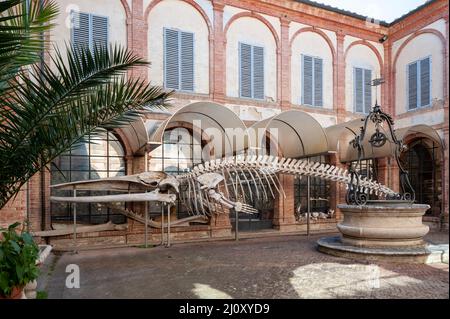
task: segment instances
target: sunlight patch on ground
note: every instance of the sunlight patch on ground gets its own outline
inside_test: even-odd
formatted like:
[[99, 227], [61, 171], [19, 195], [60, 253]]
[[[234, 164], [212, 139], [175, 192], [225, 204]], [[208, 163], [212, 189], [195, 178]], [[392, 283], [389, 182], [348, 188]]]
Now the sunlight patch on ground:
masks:
[[231, 296], [224, 292], [217, 289], [211, 287], [210, 285], [195, 283], [193, 288], [192, 291], [195, 295], [201, 299], [233, 299]]
[[342, 298], [365, 295], [377, 294], [380, 290], [409, 285], [420, 285], [423, 281], [380, 268], [378, 265], [349, 264], [329, 263], [318, 263], [302, 266], [297, 268], [293, 271], [294, 276], [290, 278], [290, 283], [300, 298]]

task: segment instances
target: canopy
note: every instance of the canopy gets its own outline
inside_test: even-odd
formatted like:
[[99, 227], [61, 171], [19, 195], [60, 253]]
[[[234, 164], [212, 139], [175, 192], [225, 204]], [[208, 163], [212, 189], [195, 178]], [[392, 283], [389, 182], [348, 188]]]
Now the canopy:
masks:
[[[359, 160], [357, 151], [350, 143], [361, 130], [364, 124], [364, 118], [358, 119], [332, 126], [325, 129], [329, 140], [330, 151], [334, 151], [339, 153], [340, 162], [347, 162]], [[385, 123], [381, 130], [387, 138], [386, 143], [380, 147], [375, 147], [371, 145], [369, 141], [375, 132], [375, 126], [373, 122], [369, 121], [363, 143], [363, 150], [362, 159], [389, 157], [394, 155], [395, 147], [389, 129]], [[442, 146], [442, 142], [440, 136], [433, 128], [427, 125], [421, 124], [395, 130], [395, 134], [398, 140], [402, 140], [405, 137], [411, 134], [420, 134], [428, 137], [434, 140]]]
[[403, 128], [396, 130], [396, 134], [398, 139], [403, 139], [408, 136], [413, 135], [421, 136], [425, 136], [431, 139], [437, 143], [444, 148], [444, 144], [440, 136], [435, 129], [430, 126], [423, 124], [418, 124], [420, 125], [415, 125], [408, 127]]
[[138, 155], [143, 155], [145, 151], [147, 143], [148, 143], [149, 139], [147, 131], [142, 118], [140, 118], [135, 121], [121, 128], [121, 130], [125, 136], [130, 146], [132, 153]]
[[256, 123], [249, 128], [248, 133], [251, 145], [256, 147], [260, 150], [265, 150], [265, 137], [270, 136], [271, 143], [275, 144], [278, 148], [278, 154], [270, 154], [273, 155], [280, 155], [285, 157], [296, 158], [316, 155], [328, 152], [328, 141], [326, 133], [318, 121], [313, 117], [307, 113], [299, 110], [289, 110]]
[[[211, 102], [196, 102], [187, 105], [177, 110], [174, 114], [164, 121], [161, 124], [151, 137], [150, 144], [157, 144], [161, 145], [163, 143], [164, 131], [173, 124], [182, 123], [187, 124], [193, 129], [199, 129], [203, 134], [213, 138], [212, 142], [216, 151], [214, 156], [219, 157], [230, 156], [245, 149], [245, 141], [239, 142], [239, 138], [246, 136], [246, 126], [238, 116], [230, 109], [222, 105]], [[222, 150], [217, 153], [218, 148]], [[238, 140], [233, 136], [239, 137]]]

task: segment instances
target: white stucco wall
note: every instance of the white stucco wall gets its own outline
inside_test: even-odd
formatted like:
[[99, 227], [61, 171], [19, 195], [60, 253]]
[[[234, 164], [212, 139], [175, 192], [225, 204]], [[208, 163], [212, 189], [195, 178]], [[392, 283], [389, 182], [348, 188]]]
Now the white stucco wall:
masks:
[[164, 28], [172, 28], [194, 33], [194, 92], [197, 93], [209, 94], [209, 42], [208, 35], [209, 33], [207, 25], [201, 14], [191, 5], [179, 0], [167, 0], [159, 3], [151, 10], [147, 20], [149, 29], [148, 42], [148, 59], [151, 63], [149, 71], [149, 79], [153, 85], [163, 85], [164, 77], [164, 49], [163, 32]]
[[57, 46], [61, 49], [65, 48], [65, 45], [70, 43], [71, 38], [70, 17], [71, 10], [94, 14], [102, 16], [107, 16], [109, 21], [109, 39], [110, 43], [117, 43], [123, 45], [127, 45], [126, 11], [119, 0], [115, 1], [105, 0], [77, 0], [76, 2], [72, 0], [58, 0], [57, 3], [59, 6], [59, 14], [55, 22], [56, 26], [52, 31], [50, 37], [52, 44]]
[[308, 27], [312, 27], [309, 25], [303, 24], [296, 22], [291, 22], [289, 28], [289, 39], [291, 40], [294, 34], [300, 29]]
[[336, 51], [337, 43], [337, 39], [336, 32], [331, 31], [324, 29], [319, 29], [322, 31], [326, 34], [331, 41], [334, 48]]
[[337, 119], [335, 115], [322, 114], [314, 113], [308, 113], [318, 121], [323, 128], [338, 124], [337, 123]]
[[302, 32], [294, 40], [292, 44], [291, 65], [291, 102], [295, 105], [301, 104], [302, 73], [301, 54], [322, 58], [323, 62], [323, 108], [332, 109], [333, 107], [333, 59], [331, 50], [325, 39], [319, 34], [312, 32]]
[[233, 16], [239, 13], [244, 12], [249, 12], [249, 11], [239, 8], [231, 6], [226, 5], [225, 7], [224, 5], [223, 20], [223, 27], [227, 26], [226, 25]]
[[[375, 53], [368, 47], [365, 45], [359, 44], [351, 47], [348, 52], [346, 58], [345, 85], [345, 98], [346, 110], [352, 112], [354, 111], [354, 90], [353, 67], [359, 67], [372, 70], [372, 79], [380, 77], [380, 65], [377, 57]], [[376, 93], [378, 90], [377, 98], [380, 104], [381, 102], [381, 90], [379, 86], [377, 91], [376, 87], [372, 87], [372, 107], [375, 102]]]
[[442, 123], [444, 119], [444, 112], [443, 108], [438, 110], [430, 111], [423, 113], [417, 114], [411, 113], [411, 115], [400, 119], [396, 119], [395, 123], [395, 127], [398, 128], [409, 127], [415, 125], [421, 124], [425, 124], [430, 126], [437, 125]]
[[395, 69], [396, 87], [396, 98], [395, 103], [397, 115], [407, 111], [407, 65], [412, 62], [431, 56], [431, 92], [432, 104], [440, 100], [443, 100], [443, 81], [444, 81], [442, 45], [440, 40], [435, 34], [421, 34], [412, 40], [400, 51]]
[[276, 42], [270, 30], [267, 26], [257, 19], [249, 17], [243, 17], [236, 20], [231, 24], [226, 36], [227, 40], [226, 55], [227, 59], [226, 64], [226, 77], [227, 85], [226, 94], [231, 97], [239, 97], [239, 42], [264, 47], [265, 83], [265, 93], [266, 99], [276, 101], [277, 91], [277, 69]]

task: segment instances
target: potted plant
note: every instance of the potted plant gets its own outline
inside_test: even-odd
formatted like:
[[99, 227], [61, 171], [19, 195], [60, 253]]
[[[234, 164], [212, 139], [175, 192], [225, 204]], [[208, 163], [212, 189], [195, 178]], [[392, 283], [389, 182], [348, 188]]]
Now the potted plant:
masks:
[[38, 278], [39, 270], [35, 260], [38, 260], [39, 250], [31, 235], [23, 229], [20, 231], [16, 230], [20, 224], [18, 222], [11, 225], [7, 228], [0, 228], [0, 299], [17, 299], [21, 298], [23, 289], [26, 284]]

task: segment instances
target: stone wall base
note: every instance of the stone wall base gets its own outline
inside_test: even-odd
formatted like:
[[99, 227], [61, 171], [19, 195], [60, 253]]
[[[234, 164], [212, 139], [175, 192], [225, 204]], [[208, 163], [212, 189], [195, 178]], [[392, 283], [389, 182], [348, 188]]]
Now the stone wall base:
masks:
[[[77, 249], [96, 248], [117, 246], [134, 245], [139, 246], [144, 244], [145, 236], [143, 229], [136, 231], [110, 231], [87, 233], [77, 235]], [[180, 227], [171, 229], [170, 238], [171, 242], [186, 242], [200, 240], [211, 240], [230, 239], [234, 238], [231, 226], [213, 227], [206, 225], [196, 225], [188, 227]], [[312, 222], [310, 225], [310, 233], [321, 233], [337, 232], [335, 220], [325, 220], [318, 222]], [[56, 250], [70, 250], [75, 248], [73, 239], [71, 235], [50, 238], [49, 243]], [[276, 229], [274, 226], [273, 232], [277, 232], [281, 235], [284, 233], [289, 234], [296, 233], [305, 234], [307, 230], [307, 224], [278, 225]], [[149, 229], [148, 234], [148, 245], [158, 245], [162, 243], [161, 229]], [[264, 234], [267, 230], [259, 232], [244, 232], [247, 234]], [[167, 243], [167, 229], [164, 232], [164, 242]]]

